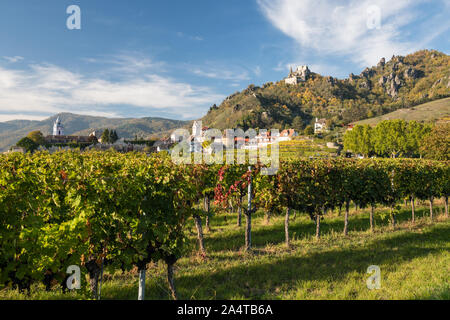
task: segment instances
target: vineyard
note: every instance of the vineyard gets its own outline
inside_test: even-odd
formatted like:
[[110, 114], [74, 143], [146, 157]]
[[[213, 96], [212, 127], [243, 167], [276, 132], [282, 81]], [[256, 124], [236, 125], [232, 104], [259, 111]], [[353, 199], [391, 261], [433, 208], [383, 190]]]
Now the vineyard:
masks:
[[[245, 224], [244, 249], [249, 252], [255, 248], [252, 239], [252, 218], [258, 217], [257, 211], [264, 212], [267, 218], [284, 219], [284, 241], [287, 248], [291, 247], [292, 235], [289, 224], [301, 214], [315, 224], [315, 239], [321, 238], [321, 225], [331, 210], [343, 211], [344, 219], [342, 234], [346, 237], [350, 231], [350, 206], [369, 210], [370, 231], [374, 232], [374, 212], [378, 206], [388, 207], [391, 230], [396, 228], [400, 212], [399, 205], [407, 201], [411, 204], [410, 220], [413, 224], [416, 219], [415, 202], [428, 201], [430, 222], [436, 219], [435, 201], [440, 197], [444, 205], [444, 213], [448, 218], [448, 195], [450, 191], [450, 167], [448, 162], [397, 159], [383, 160], [378, 159], [358, 160], [340, 159], [283, 161], [276, 175], [261, 175], [261, 165], [175, 165], [167, 155], [149, 156], [138, 154], [60, 152], [54, 154], [38, 153], [32, 155], [12, 154], [0, 158], [0, 287], [15, 287], [26, 292], [34, 282], [43, 282], [49, 291], [54, 280], [64, 284], [67, 277], [65, 271], [69, 265], [80, 265], [89, 278], [91, 296], [98, 299], [104, 269], [128, 271], [136, 268], [144, 284], [147, 265], [163, 263], [166, 267], [168, 289], [172, 298], [177, 300], [178, 294], [175, 285], [174, 264], [188, 253], [188, 230], [194, 222], [200, 255], [207, 260], [209, 249], [204, 240], [203, 228], [210, 229], [211, 220], [223, 210], [237, 211], [235, 225]], [[138, 293], [143, 296], [143, 289]]]

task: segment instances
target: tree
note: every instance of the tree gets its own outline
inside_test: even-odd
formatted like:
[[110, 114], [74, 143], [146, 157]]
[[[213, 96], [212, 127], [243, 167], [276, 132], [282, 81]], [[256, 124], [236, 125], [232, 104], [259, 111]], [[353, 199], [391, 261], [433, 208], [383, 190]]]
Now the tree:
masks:
[[407, 123], [406, 132], [406, 144], [404, 153], [411, 157], [418, 156], [421, 154], [420, 147], [421, 142], [425, 136], [429, 134], [431, 130], [431, 126], [427, 124], [422, 124], [415, 121], [411, 121]]
[[427, 159], [428, 158], [438, 160], [450, 160], [450, 124], [446, 123], [444, 124], [440, 124], [435, 126], [428, 135], [424, 137], [421, 143], [420, 149]]
[[109, 143], [111, 142], [110, 137], [110, 133], [109, 129], [105, 129], [103, 133], [102, 134], [101, 139], [102, 143]]
[[[116, 130], [110, 130], [109, 133], [110, 137], [109, 135], [109, 142], [111, 143], [115, 143], [119, 138], [117, 134]], [[137, 139], [137, 134], [136, 137]]]
[[303, 119], [299, 116], [297, 116], [293, 119], [292, 124], [292, 128], [298, 131], [299, 131], [303, 130], [304, 124]]
[[27, 137], [20, 139], [19, 141], [16, 145], [25, 149], [26, 152], [33, 152], [40, 146], [31, 139]]
[[356, 153], [359, 153], [367, 157], [374, 151], [372, 142], [373, 138], [373, 132], [372, 128], [368, 125], [356, 125], [353, 129], [346, 132], [344, 136], [344, 147], [346, 150], [350, 150]]
[[45, 140], [43, 134], [39, 131], [32, 131], [26, 136], [29, 138], [35, 142], [35, 143], [39, 145], [43, 145], [45, 142]]
[[314, 134], [314, 130], [312, 126], [311, 125], [307, 125], [304, 131], [305, 136], [306, 135], [312, 135]]
[[386, 120], [379, 123], [376, 127], [374, 131], [374, 148], [377, 153], [381, 155], [386, 155], [395, 158], [403, 154], [406, 148], [407, 140], [406, 136], [406, 132], [407, 122], [403, 120], [392, 120], [390, 121]]

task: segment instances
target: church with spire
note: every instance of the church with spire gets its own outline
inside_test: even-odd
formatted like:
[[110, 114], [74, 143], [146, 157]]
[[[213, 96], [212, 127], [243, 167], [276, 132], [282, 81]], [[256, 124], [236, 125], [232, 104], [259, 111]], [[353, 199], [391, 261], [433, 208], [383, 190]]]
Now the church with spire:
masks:
[[87, 136], [72, 136], [64, 135], [64, 127], [62, 123], [62, 119], [59, 115], [53, 124], [52, 135], [45, 137], [46, 143], [50, 145], [54, 145], [61, 144], [59, 145], [70, 144], [74, 144], [87, 145], [98, 142], [96, 135], [95, 137], [95, 132]]
[[62, 136], [63, 134], [63, 127], [59, 116], [58, 116], [53, 126], [53, 136]]

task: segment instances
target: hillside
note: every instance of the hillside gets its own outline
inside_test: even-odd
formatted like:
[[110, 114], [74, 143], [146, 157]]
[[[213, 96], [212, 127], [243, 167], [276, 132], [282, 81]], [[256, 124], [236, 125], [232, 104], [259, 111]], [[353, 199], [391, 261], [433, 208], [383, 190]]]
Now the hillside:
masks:
[[157, 137], [166, 135], [172, 130], [184, 126], [189, 122], [159, 118], [111, 118], [87, 116], [68, 113], [62, 113], [41, 121], [37, 121], [17, 120], [0, 123], [0, 151], [6, 151], [9, 147], [13, 145], [21, 138], [25, 136], [30, 132], [35, 130], [39, 130], [45, 135], [51, 134], [52, 126], [58, 115], [61, 119], [64, 127], [64, 133], [68, 135], [87, 135], [95, 130], [101, 131], [106, 128], [115, 129], [120, 137], [131, 139], [136, 135], [141, 138]]
[[423, 104], [410, 108], [400, 109], [390, 113], [380, 116], [355, 122], [355, 124], [366, 124], [375, 125], [380, 122], [384, 120], [402, 119], [403, 120], [410, 121], [414, 120], [420, 122], [433, 122], [437, 120], [450, 117], [450, 98], [446, 98]]
[[281, 128], [290, 127], [300, 130], [312, 122], [315, 117], [324, 118], [335, 124], [344, 124], [381, 115], [403, 108], [408, 108], [430, 101], [450, 97], [450, 55], [433, 50], [424, 50], [405, 56], [393, 56], [389, 62], [383, 58], [377, 65], [365, 69], [358, 75], [351, 74], [345, 79], [338, 79], [328, 76], [323, 76], [306, 69], [304, 80], [296, 84], [286, 84], [284, 80], [274, 83], [270, 82], [259, 87], [252, 85], [241, 92], [236, 92], [225, 99], [219, 106], [213, 105], [208, 112], [202, 119], [205, 125], [219, 129], [232, 128], [238, 126], [244, 128]]

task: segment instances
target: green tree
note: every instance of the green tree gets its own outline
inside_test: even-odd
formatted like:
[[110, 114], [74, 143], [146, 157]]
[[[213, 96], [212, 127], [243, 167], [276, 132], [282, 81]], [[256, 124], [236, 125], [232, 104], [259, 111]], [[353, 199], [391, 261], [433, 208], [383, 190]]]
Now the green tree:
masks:
[[373, 129], [368, 125], [356, 125], [353, 129], [346, 132], [344, 136], [344, 147], [346, 150], [350, 150], [356, 153], [363, 154], [366, 158], [374, 151], [373, 146]]
[[429, 134], [423, 138], [420, 149], [427, 159], [428, 158], [438, 160], [450, 160], [450, 124], [447, 123], [434, 126]]
[[102, 143], [109, 143], [111, 142], [110, 137], [110, 133], [109, 129], [105, 129], [104, 132], [103, 132], [101, 137]]
[[35, 142], [35, 143], [39, 145], [43, 145], [45, 143], [45, 139], [43, 135], [40, 131], [32, 131], [26, 136], [29, 138]]
[[407, 122], [403, 120], [392, 120], [390, 121], [386, 120], [379, 123], [375, 128], [373, 137], [374, 149], [377, 154], [389, 156], [393, 158], [400, 156], [405, 153], [407, 144]]
[[292, 124], [292, 128], [298, 131], [299, 131], [303, 130], [304, 124], [303, 119], [299, 116], [297, 116], [293, 119]]
[[306, 135], [312, 135], [314, 134], [314, 130], [312, 126], [311, 125], [307, 125], [304, 131], [305, 136]]
[[411, 121], [407, 123], [406, 132], [406, 141], [405, 152], [408, 156], [412, 157], [419, 156], [421, 152], [420, 147], [421, 142], [424, 138], [424, 137], [430, 133], [432, 127], [427, 124], [422, 124], [415, 121]]
[[117, 134], [116, 130], [110, 130], [109, 133], [109, 139], [110, 143], [115, 143], [119, 138]]
[[26, 152], [33, 152], [40, 146], [31, 139], [27, 137], [20, 139], [19, 142], [15, 145], [17, 146], [25, 149]]

